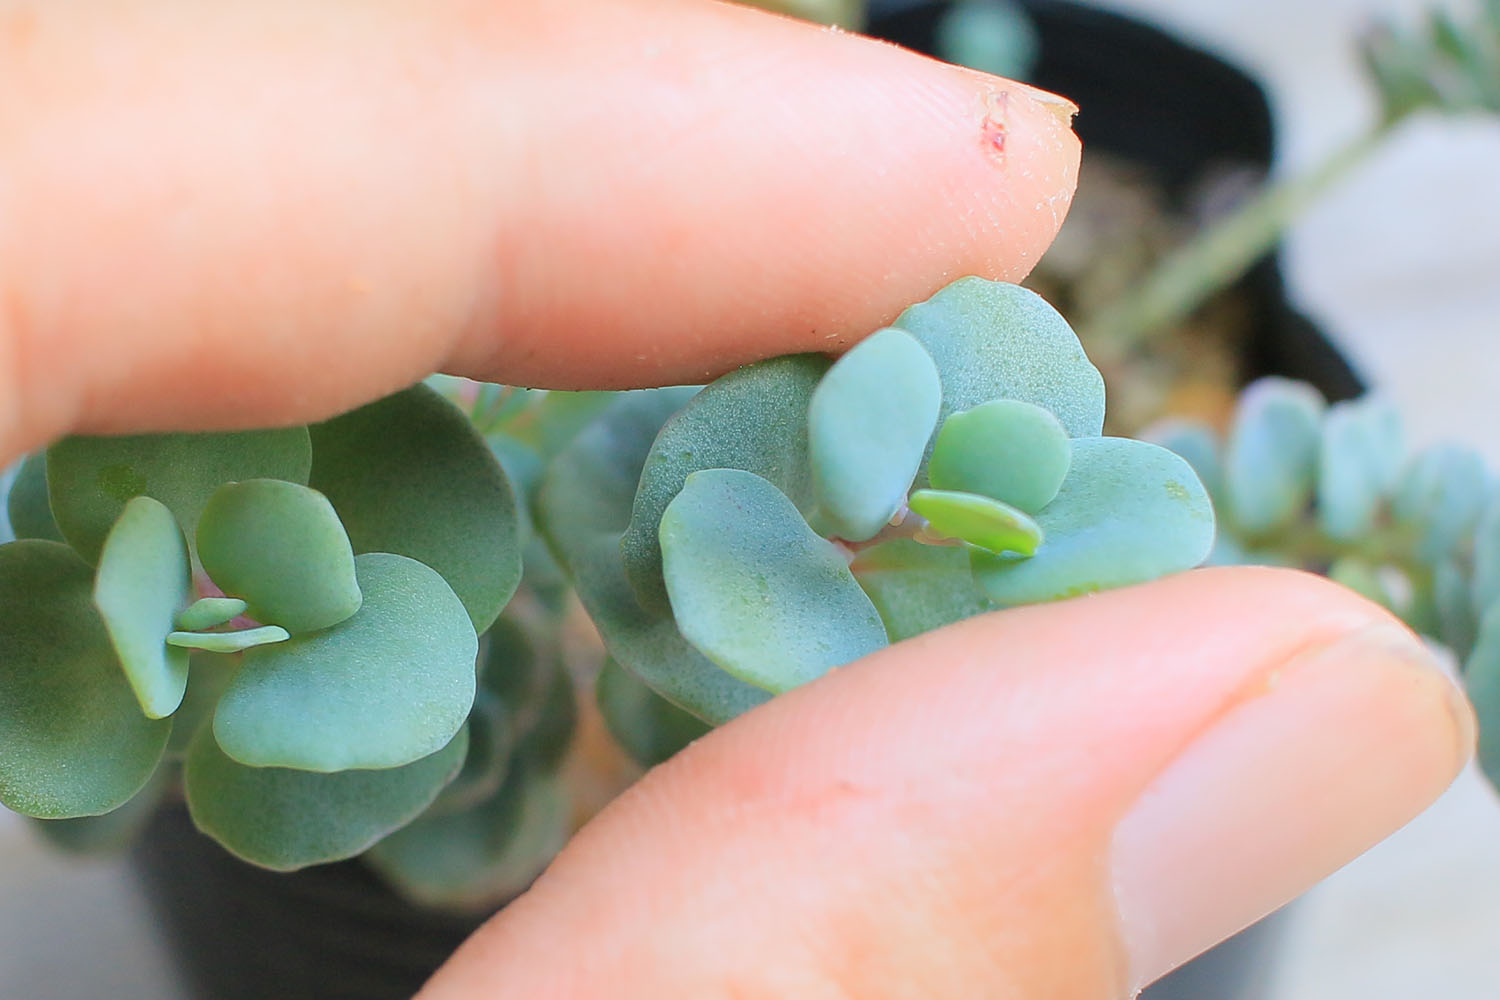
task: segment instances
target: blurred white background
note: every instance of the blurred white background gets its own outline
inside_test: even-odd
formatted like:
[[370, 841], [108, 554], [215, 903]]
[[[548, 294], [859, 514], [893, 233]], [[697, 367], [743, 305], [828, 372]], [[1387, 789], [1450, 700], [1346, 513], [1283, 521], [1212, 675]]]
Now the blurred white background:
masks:
[[[1491, 351], [1500, 330], [1500, 122], [1415, 123], [1405, 127], [1375, 160], [1310, 214], [1291, 236], [1285, 261], [1295, 302], [1327, 326], [1370, 379], [1400, 402], [1420, 442], [1447, 435], [1466, 439], [1500, 463], [1500, 362]], [[1278, 975], [1278, 1000], [1379, 1000], [1416, 997], [1487, 1000], [1500, 995], [1500, 806], [1472, 773], [1427, 814], [1316, 889], [1298, 909]], [[0, 814], [0, 996], [14, 1000], [171, 1000], [178, 995], [127, 873], [116, 863], [67, 860], [40, 849], [14, 817]], [[1373, 112], [1347, 40], [1372, 11], [1412, 14], [1420, 0], [1111, 0], [1105, 5], [1155, 18], [1237, 60], [1268, 82], [1280, 129], [1283, 168], [1307, 164], [1362, 125]]]

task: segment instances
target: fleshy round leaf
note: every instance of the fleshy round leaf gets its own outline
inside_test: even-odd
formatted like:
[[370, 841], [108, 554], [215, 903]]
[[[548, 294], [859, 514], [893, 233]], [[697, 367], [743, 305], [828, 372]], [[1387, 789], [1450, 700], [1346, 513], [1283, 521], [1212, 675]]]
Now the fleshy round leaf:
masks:
[[248, 606], [246, 602], [237, 598], [207, 597], [196, 601], [177, 616], [174, 623], [177, 629], [184, 631], [198, 631], [217, 627], [225, 624], [246, 612]]
[[1470, 586], [1471, 606], [1476, 618], [1482, 616], [1488, 608], [1500, 601], [1500, 493], [1497, 493], [1491, 500], [1476, 526], [1473, 550], [1473, 568]]
[[205, 571], [224, 593], [247, 601], [249, 615], [257, 621], [280, 626], [293, 634], [328, 628], [356, 613], [362, 600], [355, 574], [353, 549], [336, 512], [326, 497], [309, 487], [277, 480], [257, 479], [220, 486], [203, 510], [197, 532], [198, 553]]
[[1469, 583], [1458, 565], [1453, 559], [1443, 559], [1433, 570], [1433, 600], [1439, 625], [1437, 638], [1461, 659], [1468, 655], [1476, 639], [1478, 622], [1471, 605]]
[[678, 627], [692, 644], [734, 676], [778, 694], [887, 645], [885, 631], [877, 612], [851, 574], [845, 559], [833, 544], [813, 533], [790, 500], [767, 480], [742, 470], [714, 469], [692, 474], [664, 513], [660, 527], [666, 581]]
[[948, 285], [927, 301], [908, 307], [892, 325], [910, 331], [924, 345], [936, 363], [942, 381], [943, 399], [939, 420], [995, 399], [1017, 399], [1033, 403], [1053, 413], [1073, 437], [1096, 436], [1102, 432], [1106, 396], [1102, 376], [1088, 359], [1076, 335], [1063, 317], [1036, 293], [1016, 285], [967, 276]]
[[1223, 494], [1223, 465], [1218, 436], [1212, 428], [1201, 421], [1171, 418], [1154, 423], [1136, 436], [1141, 439], [1168, 449], [1182, 457], [1188, 462], [1213, 498], [1220, 498]]
[[690, 473], [713, 468], [741, 469], [769, 480], [806, 514], [814, 507], [808, 433], [808, 408], [817, 384], [830, 367], [828, 359], [809, 355], [776, 358], [744, 367], [719, 379], [692, 398], [662, 426], [639, 470], [639, 482], [621, 545], [627, 577], [643, 607], [655, 614], [666, 614], [670, 608], [662, 573], [662, 559], [658, 528], [663, 513]]
[[147, 717], [157, 719], [171, 715], [180, 704], [187, 684], [188, 654], [164, 641], [193, 592], [188, 551], [181, 529], [166, 506], [145, 495], [129, 501], [102, 548], [94, 588], [94, 602], [101, 615], [125, 673]]
[[927, 520], [929, 532], [944, 538], [959, 539], [992, 553], [1031, 556], [1043, 541], [1043, 532], [1036, 522], [1024, 512], [1001, 501], [976, 494], [937, 490], [918, 490], [911, 495], [910, 504], [912, 511]]
[[858, 344], [835, 363], [814, 390], [808, 410], [809, 453], [819, 516], [829, 532], [850, 541], [865, 541], [879, 532], [901, 508], [931, 436], [941, 401], [941, 385], [931, 357], [916, 339], [901, 329], [884, 329]]
[[487, 629], [514, 593], [521, 575], [521, 539], [516, 496], [498, 461], [461, 411], [428, 387], [418, 385], [312, 428], [314, 456], [310, 485], [325, 494], [336, 509], [356, 553], [391, 552], [417, 560], [439, 572], [462, 601], [477, 633]]
[[976, 585], [966, 547], [922, 544], [910, 539], [897, 538], [861, 551], [850, 568], [881, 616], [891, 641], [896, 642], [978, 614], [995, 606]]
[[26, 456], [22, 463], [10, 488], [7, 501], [9, 522], [15, 538], [63, 541], [63, 537], [52, 516], [46, 481], [46, 456], [43, 451]]
[[263, 626], [255, 628], [224, 632], [208, 632], [174, 631], [167, 635], [166, 642], [171, 646], [183, 649], [195, 649], [216, 653], [236, 653], [267, 644], [283, 642], [290, 638], [290, 633], [279, 626]]
[[1315, 389], [1305, 384], [1278, 377], [1266, 377], [1255, 382], [1242, 393], [1228, 443], [1225, 462], [1225, 499], [1229, 512], [1242, 532], [1252, 537], [1268, 534], [1286, 526], [1304, 511], [1312, 498], [1316, 478], [1324, 401]]
[[1066, 475], [1072, 457], [1068, 432], [1049, 411], [1021, 400], [996, 400], [949, 416], [937, 433], [929, 466], [929, 482], [935, 489], [979, 494], [999, 500], [1029, 514], [1039, 511], [1056, 496]]
[[663, 698], [611, 658], [607, 658], [596, 682], [596, 701], [610, 733], [633, 760], [646, 767], [652, 767], [665, 761], [711, 730], [706, 723]]
[[682, 406], [691, 390], [668, 389], [625, 393], [599, 421], [589, 427], [553, 463], [538, 493], [538, 522], [573, 581], [583, 605], [599, 629], [604, 644], [615, 659], [668, 700], [711, 723], [722, 723], [769, 699], [769, 693], [733, 677], [707, 659], [680, 635], [670, 613], [643, 609], [625, 575], [621, 542], [644, 463], [662, 423]]
[[1015, 0], [959, 0], [946, 8], [938, 23], [935, 44], [935, 54], [946, 61], [992, 74], [1020, 80], [1030, 79], [1040, 51], [1040, 41], [1036, 27], [1024, 7]]
[[1008, 560], [976, 550], [971, 552], [975, 577], [993, 600], [1005, 606], [1052, 600], [1143, 582], [1198, 565], [1212, 550], [1215, 532], [1213, 510], [1205, 489], [1185, 460], [1164, 448], [1131, 439], [1101, 437], [1075, 440], [1072, 467], [1058, 497], [1036, 517], [1046, 541], [1030, 560]]
[[374, 771], [356, 770], [327, 774], [270, 767], [248, 767], [229, 758], [215, 743], [212, 726], [203, 726], [193, 740], [185, 765], [184, 778], [189, 811], [196, 826], [236, 856], [262, 867], [284, 872], [352, 857], [418, 816], [458, 772], [467, 751], [467, 731], [461, 730], [446, 746], [428, 756], [398, 768]]
[[1489, 608], [1481, 619], [1477, 640], [1465, 663], [1465, 677], [1468, 694], [1477, 716], [1479, 725], [1478, 762], [1491, 783], [1500, 788], [1500, 603]]
[[1435, 564], [1471, 541], [1483, 512], [1489, 504], [1492, 484], [1484, 458], [1466, 445], [1449, 442], [1434, 445], [1417, 454], [1406, 467], [1397, 486], [1392, 508], [1398, 522], [1418, 533], [1417, 556], [1424, 561]]
[[219, 745], [235, 760], [253, 767], [278, 767], [327, 772], [358, 768], [394, 768], [429, 755], [447, 744], [466, 719], [474, 700], [477, 639], [461, 602], [434, 569], [394, 553], [360, 555], [355, 562], [365, 602], [354, 616], [332, 628], [246, 651], [242, 665], [219, 704], [212, 727]]
[[0, 803], [27, 816], [54, 819], [103, 814], [123, 805], [145, 785], [162, 755], [172, 723], [145, 718], [127, 682], [104, 625], [92, 600], [92, 571], [67, 545], [43, 540], [25, 540], [0, 546]]
[[405, 896], [423, 905], [471, 908], [504, 904], [527, 887], [563, 846], [569, 832], [573, 804], [561, 779], [550, 773], [524, 766], [516, 767], [500, 791], [467, 811], [446, 814], [429, 812], [373, 847], [365, 860]]
[[306, 427], [285, 429], [211, 434], [160, 434], [114, 437], [69, 437], [55, 444], [47, 451], [47, 475], [51, 509], [64, 537], [88, 562], [96, 562], [105, 538], [128, 500], [143, 494], [160, 501], [170, 509], [190, 541], [195, 538], [197, 519], [212, 493], [223, 483], [254, 478], [269, 478], [306, 483], [312, 456]]
[[141, 790], [122, 806], [101, 815], [56, 820], [32, 819], [31, 826], [51, 847], [69, 854], [92, 856], [122, 851], [131, 846], [149, 822], [170, 786], [172, 769], [159, 767]]
[[469, 809], [498, 792], [509, 771], [516, 739], [515, 727], [510, 714], [500, 700], [481, 686], [477, 692], [475, 702], [467, 723], [469, 745], [463, 766], [455, 777], [443, 790], [428, 810], [429, 814], [453, 813]]
[[1399, 413], [1389, 402], [1374, 396], [1332, 405], [1323, 419], [1317, 478], [1318, 521], [1324, 533], [1337, 540], [1354, 542], [1373, 531], [1380, 508], [1396, 483], [1405, 455], [1405, 442]]

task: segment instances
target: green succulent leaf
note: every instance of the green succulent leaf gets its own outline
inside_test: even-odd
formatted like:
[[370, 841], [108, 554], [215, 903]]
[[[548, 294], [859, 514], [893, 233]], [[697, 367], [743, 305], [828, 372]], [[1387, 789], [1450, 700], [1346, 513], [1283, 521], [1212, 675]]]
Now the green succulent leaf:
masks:
[[1243, 533], [1256, 538], [1286, 527], [1306, 509], [1312, 497], [1316, 479], [1324, 402], [1318, 392], [1307, 384], [1269, 376], [1256, 381], [1243, 392], [1230, 433], [1225, 462], [1225, 501], [1230, 514]]
[[29, 455], [24, 459], [10, 488], [7, 501], [8, 516], [13, 535], [18, 539], [39, 539], [63, 542], [63, 537], [52, 515], [47, 489], [45, 452], [37, 452]]
[[108, 813], [69, 819], [34, 819], [30, 826], [52, 847], [69, 854], [90, 856], [123, 851], [134, 843], [155, 812], [170, 786], [172, 769], [163, 767], [157, 769], [144, 787], [124, 804]]
[[1223, 496], [1223, 465], [1218, 436], [1212, 427], [1200, 421], [1170, 418], [1155, 423], [1137, 435], [1141, 439], [1168, 449], [1185, 459], [1193, 469], [1211, 496], [1216, 499]]
[[692, 390], [666, 389], [623, 394], [602, 419], [589, 427], [552, 464], [538, 494], [538, 523], [575, 585], [579, 596], [611, 655], [624, 667], [670, 701], [710, 723], [723, 723], [769, 699], [769, 693], [729, 675], [684, 640], [669, 612], [644, 609], [627, 579], [622, 556], [622, 533], [629, 522], [641, 470], [663, 423], [684, 404]]
[[509, 771], [516, 742], [515, 724], [505, 706], [491, 693], [481, 687], [476, 694], [475, 702], [467, 723], [469, 746], [462, 768], [427, 810], [428, 815], [460, 812], [469, 809], [498, 792]]
[[516, 754], [532, 761], [535, 767], [545, 770], [554, 770], [561, 766], [571, 749], [578, 718], [577, 696], [571, 676], [560, 661], [554, 659], [544, 694], [527, 726], [518, 736]]
[[203, 725], [191, 744], [184, 770], [187, 803], [195, 826], [242, 860], [281, 872], [357, 856], [381, 838], [415, 819], [459, 771], [467, 751], [468, 731], [460, 730], [448, 744], [432, 754], [401, 767], [383, 770], [353, 770], [330, 774], [270, 767], [248, 767], [228, 757], [214, 740], [213, 727]]
[[470, 809], [456, 813], [427, 813], [372, 847], [365, 860], [406, 897], [428, 907], [493, 908], [525, 890], [566, 841], [570, 828], [572, 803], [559, 776], [522, 765], [513, 769], [500, 791]]
[[276, 767], [325, 772], [359, 768], [395, 768], [432, 754], [450, 741], [470, 711], [475, 696], [477, 640], [463, 605], [438, 573], [415, 560], [391, 553], [359, 555], [355, 564], [365, 601], [356, 615], [331, 628], [245, 651], [242, 665], [216, 708], [213, 729], [219, 745], [236, 761], [254, 767]]
[[178, 630], [187, 631], [199, 631], [218, 627], [245, 613], [248, 607], [246, 602], [237, 598], [205, 597], [196, 601], [178, 615], [174, 623]]
[[1211, 552], [1215, 533], [1213, 509], [1206, 492], [1186, 460], [1163, 448], [1133, 439], [1103, 437], [1075, 439], [1071, 470], [1056, 499], [1036, 517], [1047, 539], [1030, 560], [1007, 559], [972, 549], [974, 575], [991, 599], [1006, 606], [1053, 600], [1143, 582], [1198, 565]]
[[1392, 508], [1396, 520], [1418, 533], [1417, 556], [1425, 562], [1435, 564], [1472, 541], [1480, 518], [1489, 503], [1492, 485], [1488, 469], [1482, 456], [1467, 446], [1450, 442], [1436, 444], [1418, 453], [1406, 467], [1397, 486]]
[[1461, 660], [1470, 652], [1477, 637], [1478, 622], [1471, 604], [1469, 582], [1456, 562], [1450, 558], [1439, 562], [1433, 572], [1433, 598], [1438, 620], [1437, 638]]
[[175, 518], [165, 505], [145, 495], [128, 501], [101, 551], [93, 592], [95, 604], [108, 631], [123, 670], [147, 718], [163, 719], [177, 710], [187, 685], [188, 652], [168, 645], [166, 639], [192, 592], [191, 567], [186, 542]]
[[530, 729], [547, 695], [550, 672], [524, 627], [510, 615], [501, 616], [486, 634], [482, 643], [479, 676], [479, 685], [492, 693], [515, 719], [519, 730]]
[[273, 430], [199, 434], [157, 434], [115, 437], [69, 437], [47, 450], [47, 477], [51, 510], [64, 537], [89, 563], [96, 563], [107, 534], [130, 499], [144, 494], [168, 506], [189, 540], [194, 539], [199, 515], [213, 492], [223, 483], [260, 477], [306, 483], [312, 458], [306, 427]]
[[853, 541], [864, 541], [876, 535], [900, 510], [933, 432], [941, 400], [941, 385], [932, 359], [917, 340], [903, 330], [880, 330], [851, 349], [828, 370], [812, 394], [808, 414], [809, 454], [819, 516], [831, 534]]
[[1356, 555], [1346, 555], [1334, 561], [1327, 572], [1328, 578], [1354, 591], [1362, 596], [1395, 612], [1399, 610], [1395, 596], [1382, 578], [1378, 567]]
[[185, 650], [194, 649], [215, 653], [237, 653], [259, 646], [286, 641], [291, 634], [279, 626], [262, 626], [255, 628], [224, 632], [206, 632], [172, 631], [166, 637], [166, 644]]
[[596, 700], [607, 727], [614, 738], [632, 759], [647, 768], [664, 762], [712, 729], [706, 723], [663, 698], [611, 658], [607, 657], [596, 682]]
[[881, 616], [891, 642], [896, 642], [978, 614], [995, 607], [974, 582], [967, 547], [920, 544], [912, 539], [896, 538], [860, 551], [850, 568]]
[[621, 543], [625, 572], [643, 608], [663, 616], [670, 608], [662, 572], [662, 559], [658, 528], [662, 515], [690, 473], [713, 468], [741, 469], [769, 480], [805, 514], [815, 506], [809, 450], [808, 415], [812, 394], [831, 364], [827, 359], [809, 354], [771, 359], [739, 369], [705, 388], [665, 422], [639, 469], [639, 483]]
[[1476, 617], [1482, 616], [1488, 608], [1500, 601], [1500, 492], [1491, 498], [1476, 527], [1473, 549], [1473, 566], [1470, 586], [1471, 606]]
[[1071, 445], [1065, 428], [1048, 410], [1020, 400], [995, 400], [949, 416], [940, 429], [934, 443], [928, 471], [930, 485], [935, 489], [978, 494], [999, 500], [1026, 513], [1038, 512], [1057, 495], [1071, 462]]
[[222, 485], [204, 507], [197, 530], [198, 553], [205, 571], [224, 593], [246, 600], [249, 615], [258, 621], [278, 625], [295, 634], [327, 628], [352, 616], [363, 600], [355, 575], [353, 548], [336, 512], [326, 496], [306, 486], [278, 480], [257, 479]]
[[1329, 408], [1322, 424], [1316, 491], [1319, 525], [1327, 536], [1347, 543], [1369, 535], [1374, 528], [1381, 507], [1395, 486], [1405, 455], [1404, 435], [1399, 413], [1391, 403], [1378, 397], [1365, 397], [1358, 400], [1338, 403]]
[[1481, 619], [1476, 642], [1465, 663], [1465, 677], [1469, 698], [1474, 707], [1479, 723], [1479, 739], [1478, 762], [1491, 783], [1500, 786], [1500, 604], [1490, 606]]
[[190, 662], [187, 688], [182, 702], [172, 719], [172, 730], [166, 751], [168, 759], [178, 761], [184, 758], [199, 729], [210, 725], [214, 710], [238, 667], [238, 658], [226, 657], [203, 651], [190, 651]]
[[103, 814], [123, 805], [143, 787], [161, 759], [171, 727], [170, 721], [146, 719], [132, 692], [92, 598], [92, 570], [63, 543], [27, 539], [0, 546], [0, 803], [19, 813], [37, 818], [58, 819]]
[[927, 301], [908, 307], [892, 325], [910, 332], [924, 345], [936, 363], [942, 382], [943, 400], [939, 420], [996, 399], [1015, 399], [1031, 402], [1053, 413], [1073, 437], [1097, 436], [1102, 431], [1105, 408], [1104, 380], [1090, 362], [1076, 336], [1064, 318], [1036, 293], [1016, 285], [967, 276], [948, 285]]
[[357, 554], [386, 551], [421, 561], [441, 574], [465, 605], [476, 634], [488, 628], [513, 594], [521, 577], [521, 535], [516, 495], [498, 461], [461, 411], [429, 387], [418, 385], [311, 428], [314, 458], [309, 484], [331, 500]]
[[999, 500], [977, 494], [938, 490], [917, 490], [910, 497], [911, 510], [928, 521], [928, 532], [947, 539], [958, 539], [997, 555], [1032, 556], [1043, 541], [1043, 533], [1036, 521], [1022, 511]]
[[678, 627], [691, 643], [732, 675], [776, 694], [791, 689], [888, 644], [879, 615], [850, 573], [846, 559], [835, 546], [812, 531], [789, 499], [766, 479], [737, 469], [712, 469], [692, 474], [664, 513], [660, 525], [665, 577]]
[[1040, 53], [1040, 40], [1035, 26], [1024, 8], [1014, 0], [959, 0], [946, 9], [938, 23], [936, 38], [936, 54], [946, 61], [1010, 79], [1024, 80], [1030, 78]]

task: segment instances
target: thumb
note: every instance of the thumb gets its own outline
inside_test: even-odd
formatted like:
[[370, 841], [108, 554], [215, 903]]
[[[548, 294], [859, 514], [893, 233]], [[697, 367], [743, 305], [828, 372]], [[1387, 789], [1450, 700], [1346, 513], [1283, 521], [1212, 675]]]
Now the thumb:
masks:
[[1118, 592], [976, 618], [892, 647], [746, 715], [657, 769], [586, 827], [532, 890], [480, 931], [431, 982], [423, 1000], [484, 997], [1090, 998], [1123, 997], [1291, 898], [1411, 818], [1446, 787], [1470, 753], [1475, 729], [1467, 706], [1418, 641], [1377, 608], [1314, 577], [1277, 570], [1208, 570]]

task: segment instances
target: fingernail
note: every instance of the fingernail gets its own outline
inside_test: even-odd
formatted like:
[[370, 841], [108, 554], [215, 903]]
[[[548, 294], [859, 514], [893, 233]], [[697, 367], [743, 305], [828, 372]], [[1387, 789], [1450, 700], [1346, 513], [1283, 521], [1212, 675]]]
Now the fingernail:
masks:
[[1287, 902], [1415, 816], [1447, 787], [1472, 752], [1476, 732], [1471, 709], [1430, 652], [1410, 633], [1393, 623], [1367, 627], [1305, 653], [1263, 676], [1159, 773], [1115, 829], [1111, 859], [1122, 937], [1138, 988]]
[[1073, 121], [1079, 110], [1078, 105], [1069, 99], [1052, 92], [1024, 85], [1021, 90], [1027, 97], [1050, 113], [1063, 127], [1071, 129]]

